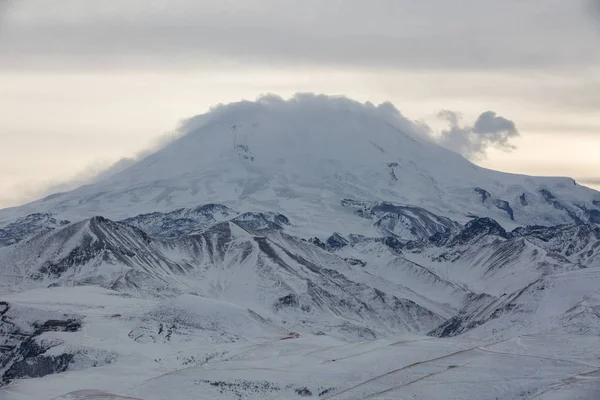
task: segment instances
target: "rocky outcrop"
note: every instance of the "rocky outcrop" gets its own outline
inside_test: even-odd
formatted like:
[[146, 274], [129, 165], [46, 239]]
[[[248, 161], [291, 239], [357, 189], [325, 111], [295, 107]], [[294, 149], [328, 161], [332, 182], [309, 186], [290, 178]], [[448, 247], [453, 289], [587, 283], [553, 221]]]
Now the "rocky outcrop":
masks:
[[74, 360], [76, 352], [49, 351], [62, 345], [62, 340], [45, 338], [44, 333], [49, 332], [77, 332], [82, 326], [81, 317], [51, 313], [19, 307], [15, 308], [7, 302], [0, 302], [0, 386], [8, 383], [14, 379], [33, 377], [42, 377], [46, 375], [65, 371]]
[[349, 199], [344, 199], [341, 204], [346, 207], [354, 209], [356, 214], [364, 218], [372, 219], [374, 225], [383, 236], [392, 236], [403, 241], [420, 240], [426, 239], [435, 234], [449, 232], [457, 229], [459, 225], [448, 218], [439, 216], [419, 207], [395, 204], [387, 202], [364, 203]]
[[61, 220], [56, 218], [50, 214], [39, 213], [35, 213], [19, 219], [6, 225], [2, 228], [0, 228], [0, 247], [12, 245], [34, 236], [48, 232], [52, 230], [69, 224], [69, 221], [65, 220]]
[[495, 237], [506, 239], [508, 236], [507, 232], [494, 220], [490, 218], [476, 218], [467, 223], [452, 240], [452, 245], [463, 245], [474, 242], [482, 238]]

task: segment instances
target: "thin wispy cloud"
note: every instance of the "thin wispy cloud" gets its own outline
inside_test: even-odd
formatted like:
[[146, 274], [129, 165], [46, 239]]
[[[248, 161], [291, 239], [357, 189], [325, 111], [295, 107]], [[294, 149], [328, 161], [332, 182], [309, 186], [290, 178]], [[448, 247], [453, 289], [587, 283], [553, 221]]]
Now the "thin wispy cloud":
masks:
[[479, 115], [479, 116], [473, 124], [464, 124], [463, 119], [460, 113], [448, 110], [443, 110], [438, 113], [438, 117], [444, 120], [449, 124], [448, 128], [444, 129], [438, 134], [432, 134], [433, 140], [442, 146], [458, 153], [469, 159], [477, 160], [485, 157], [488, 149], [494, 148], [506, 151], [512, 151], [517, 147], [510, 141], [520, 135], [514, 122], [496, 114], [494, 111], [487, 111]]

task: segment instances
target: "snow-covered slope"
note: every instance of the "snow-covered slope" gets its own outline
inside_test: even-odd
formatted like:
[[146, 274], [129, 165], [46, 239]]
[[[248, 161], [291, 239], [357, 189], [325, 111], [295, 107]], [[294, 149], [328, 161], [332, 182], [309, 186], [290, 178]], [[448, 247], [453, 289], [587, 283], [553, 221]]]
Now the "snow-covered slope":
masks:
[[[172, 235], [172, 213], [163, 214], [164, 222], [158, 224], [159, 214], [131, 219], [138, 224], [148, 218], [165, 229], [165, 234], [151, 237], [138, 228], [99, 217], [72, 224], [3, 249], [0, 253], [0, 264], [5, 278], [0, 286], [6, 291], [26, 287], [96, 285], [143, 297], [163, 297], [189, 292], [242, 305], [281, 321], [288, 320], [290, 329], [311, 332], [324, 331], [350, 338], [373, 338], [394, 332], [413, 332], [424, 333], [438, 325], [444, 320], [426, 297], [419, 298], [384, 281], [372, 285], [364, 270], [314, 245], [283, 233], [278, 223], [290, 223], [283, 215], [248, 213], [238, 214], [229, 209], [231, 219], [203, 226], [203, 221], [198, 222], [199, 231], [166, 239], [162, 237]], [[222, 215], [223, 208], [212, 205], [213, 212]], [[178, 213], [193, 215], [195, 210], [178, 210]]]
[[[465, 226], [415, 207], [405, 207], [387, 203], [382, 206], [363, 206], [352, 219], [375, 218], [374, 225], [380, 227], [382, 219], [388, 220], [388, 228], [379, 231], [394, 236], [332, 235], [327, 238], [302, 239], [286, 232], [294, 223], [282, 214], [253, 212], [240, 213], [225, 206], [214, 204], [164, 213], [142, 214], [118, 223], [99, 216], [69, 224], [0, 249], [4, 292], [50, 286], [96, 285], [136, 296], [161, 298], [190, 293], [244, 306], [293, 330], [309, 333], [324, 332], [349, 339], [381, 337], [396, 332], [425, 333], [432, 330], [444, 335], [463, 333], [477, 325], [468, 324], [448, 330], [445, 325], [477, 318], [481, 325], [480, 306], [493, 311], [546, 277], [594, 266], [597, 260], [596, 228], [587, 225], [559, 226], [553, 228], [527, 227], [508, 232], [490, 218], [473, 219]], [[405, 241], [406, 233], [426, 239]], [[504, 334], [510, 335], [511, 329], [507, 324]], [[153, 233], [149, 236], [139, 226]], [[559, 328], [561, 319], [553, 322]], [[564, 247], [571, 250], [566, 257]], [[577, 294], [576, 281], [572, 289]]]
[[0, 221], [36, 212], [51, 212], [74, 221], [99, 214], [112, 219], [123, 219], [137, 214], [217, 203], [244, 211], [277, 211], [296, 221], [297, 226], [316, 233], [338, 219], [340, 233], [358, 232], [364, 225], [347, 226], [346, 214], [339, 206], [341, 200], [348, 198], [364, 201], [385, 201], [416, 206], [463, 223], [472, 215], [492, 217], [509, 228], [519, 225], [552, 225], [585, 221], [598, 222], [600, 213], [593, 201], [600, 201], [600, 193], [579, 185], [569, 178], [544, 178], [502, 173], [480, 168], [462, 157], [431, 142], [421, 132], [422, 128], [405, 118], [388, 103], [380, 106], [364, 105], [347, 99], [322, 96], [299, 95], [288, 101], [269, 96], [254, 102], [242, 102], [219, 107], [208, 113], [191, 119], [184, 128], [185, 135], [158, 152], [149, 156], [126, 170], [71, 192], [56, 194], [31, 204], [0, 212]]
[[512, 233], [517, 237], [521, 236], [526, 238], [531, 242], [554, 253], [557, 253], [572, 261], [591, 267], [600, 267], [600, 228], [596, 226], [582, 224], [576, 225], [570, 224], [551, 227], [539, 226], [531, 226], [517, 229]]
[[[82, 325], [71, 324], [71, 329], [42, 332], [37, 339], [56, 346], [29, 358], [30, 365], [43, 365], [44, 357], [63, 354], [63, 359], [81, 357], [77, 363], [66, 363], [61, 373], [16, 380], [0, 390], [0, 397], [7, 400], [38, 399], [76, 400], [121, 399], [157, 400], [166, 398], [189, 399], [396, 399], [475, 399], [479, 400], [550, 399], [594, 399], [600, 387], [599, 362], [600, 340], [598, 336], [544, 334], [526, 335], [496, 342], [459, 338], [443, 339], [403, 334], [373, 341], [350, 343], [323, 335], [293, 335], [283, 329], [279, 331], [243, 308], [187, 296], [161, 302], [125, 297], [116, 292], [88, 286], [75, 288], [58, 287], [8, 295], [6, 299], [12, 310], [28, 308], [29, 314], [20, 324], [37, 320], [48, 326], [47, 319], [58, 318], [66, 325], [67, 317], [53, 311], [60, 307], [63, 313], [83, 316]], [[213, 324], [215, 314], [220, 318]]]
[[341, 98], [301, 95], [287, 101], [271, 97], [219, 107], [186, 123], [184, 136], [127, 169], [70, 192], [57, 194], [30, 204], [0, 211], [0, 380], [1, 399], [199, 398], [289, 398], [376, 399], [417, 398], [504, 399], [592, 398], [600, 392], [598, 355], [594, 351], [600, 331], [600, 194], [564, 178], [537, 178], [485, 170], [429, 141], [418, 126], [389, 105], [363, 105]]
[[432, 335], [444, 337], [462, 334], [467, 337], [503, 339], [525, 334], [554, 333], [563, 333], [598, 336], [600, 332], [600, 294], [598, 288], [599, 268], [592, 268], [545, 276], [512, 293], [506, 293], [494, 298], [490, 296], [473, 297], [460, 313], [433, 331]]

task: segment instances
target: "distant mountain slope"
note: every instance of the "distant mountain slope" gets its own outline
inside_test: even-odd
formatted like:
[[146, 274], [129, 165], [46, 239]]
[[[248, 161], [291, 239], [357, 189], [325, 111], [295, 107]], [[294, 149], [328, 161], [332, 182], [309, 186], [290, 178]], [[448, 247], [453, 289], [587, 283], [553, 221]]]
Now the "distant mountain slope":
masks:
[[[35, 212], [49, 212], [69, 220], [78, 220], [100, 214], [110, 219], [124, 219], [138, 214], [172, 210], [181, 207], [191, 208], [199, 204], [216, 203], [244, 211], [270, 211], [284, 214], [296, 222], [297, 227], [311, 232], [340, 230], [328, 226], [332, 221], [348, 219], [338, 203], [345, 198], [418, 206], [436, 214], [463, 223], [473, 216], [492, 218], [509, 228], [521, 225], [550, 225], [587, 222], [598, 223], [600, 194], [567, 178], [546, 178], [502, 173], [478, 167], [460, 156], [427, 140], [418, 125], [406, 119], [390, 105], [375, 106], [359, 104], [347, 99], [322, 96], [300, 95], [288, 101], [268, 97], [256, 102], [241, 102], [219, 107], [208, 113], [191, 119], [184, 128], [186, 134], [163, 149], [145, 158], [126, 170], [70, 192], [57, 194], [21, 207], [0, 211], [0, 222]], [[365, 226], [358, 223], [341, 233], [357, 232]]]
[[[392, 204], [360, 206], [356, 201], [345, 200], [343, 205], [359, 210], [348, 218], [374, 219], [374, 226], [387, 226], [379, 231], [387, 236], [342, 235], [337, 232], [326, 238], [303, 239], [287, 233], [295, 224], [281, 213], [241, 213], [223, 205], [213, 204], [163, 213], [142, 214], [120, 222], [97, 217], [51, 229], [0, 249], [0, 261], [3, 291], [59, 285], [96, 285], [143, 297], [169, 297], [190, 293], [242, 305], [301, 332], [327, 332], [351, 339], [380, 337], [395, 332], [432, 332], [437, 335], [453, 335], [466, 332], [497, 317], [499, 308], [510, 312], [516, 299], [545, 279], [595, 266], [598, 260], [597, 228], [590, 225], [561, 225], [553, 228], [527, 227], [508, 232], [491, 218], [473, 219], [464, 226], [416, 207], [406, 207]], [[570, 317], [553, 319], [554, 329]], [[502, 334], [510, 334], [510, 324], [506, 324]]]
[[63, 226], [70, 222], [66, 220], [58, 220], [50, 214], [44, 214], [36, 213], [19, 218], [0, 229], [0, 247], [11, 245], [30, 237], [38, 234], [45, 233], [58, 227]]
[[[204, 226], [204, 219], [214, 219], [207, 210], [194, 232], [167, 239], [162, 236], [172, 236], [172, 213], [140, 216], [131, 220], [139, 224], [149, 217], [155, 225], [165, 228], [165, 233], [151, 237], [138, 228], [98, 217], [65, 226], [3, 249], [0, 254], [5, 290], [23, 282], [27, 286], [69, 285], [97, 285], [139, 296], [163, 297], [186, 293], [193, 293], [251, 307], [264, 315], [278, 315], [277, 320], [286, 319], [296, 329], [314, 331], [339, 331], [348, 336], [373, 338], [396, 331], [427, 332], [445, 320], [427, 307], [430, 301], [421, 301], [422, 305], [408, 298], [400, 297], [403, 292], [390, 285], [373, 286], [368, 284], [368, 276], [358, 267], [309, 243], [279, 232], [283, 228], [275, 223], [289, 224], [285, 217], [269, 214], [239, 214], [230, 209], [231, 219]], [[211, 205], [212, 212], [221, 216], [223, 208]], [[198, 209], [177, 211], [192, 216]]]

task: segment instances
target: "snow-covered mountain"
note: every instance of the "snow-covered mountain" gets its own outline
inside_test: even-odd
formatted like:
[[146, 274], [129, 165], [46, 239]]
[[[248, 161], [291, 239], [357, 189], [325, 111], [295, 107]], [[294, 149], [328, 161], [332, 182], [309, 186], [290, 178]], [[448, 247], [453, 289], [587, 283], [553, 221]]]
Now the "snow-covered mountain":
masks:
[[[216, 222], [197, 233], [184, 234], [171, 239], [149, 236], [138, 228], [99, 217], [88, 219], [29, 239], [0, 252], [0, 263], [6, 276], [3, 284], [10, 286], [25, 280], [30, 286], [43, 287], [61, 285], [96, 285], [144, 297], [162, 297], [190, 293], [244, 305], [264, 315], [272, 315], [289, 322], [295, 330], [320, 331], [339, 331], [349, 338], [374, 338], [395, 332], [414, 332], [425, 333], [445, 320], [432, 311], [407, 298], [397, 297], [385, 287], [372, 287], [366, 284], [368, 276], [362, 269], [316, 246], [281, 232], [283, 228], [272, 221], [288, 222], [286, 217], [243, 213], [223, 222]], [[157, 222], [158, 213], [127, 220], [146, 225], [141, 221]], [[172, 213], [166, 213], [161, 224], [170, 235]], [[336, 315], [337, 323], [332, 326], [326, 315]], [[212, 210], [220, 215], [224, 208], [212, 206]], [[196, 210], [177, 211], [193, 215]]]
[[[123, 219], [139, 214], [216, 203], [244, 211], [269, 211], [282, 213], [307, 231], [329, 230], [331, 221], [349, 219], [340, 206], [340, 201], [347, 198], [368, 202], [379, 201], [417, 206], [462, 223], [475, 216], [492, 218], [509, 228], [524, 225], [552, 225], [585, 221], [600, 222], [600, 212], [594, 202], [600, 201], [600, 194], [567, 178], [545, 178], [502, 173], [478, 167], [460, 156], [433, 143], [421, 132], [423, 128], [402, 116], [392, 105], [385, 104], [378, 107], [360, 104], [347, 99], [308, 95], [299, 95], [289, 101], [267, 96], [255, 102], [243, 102], [217, 107], [209, 113], [190, 119], [183, 128], [184, 136], [125, 170], [70, 192], [55, 194], [30, 204], [0, 212], [0, 220], [8, 221], [16, 216], [45, 212], [70, 220], [79, 220], [101, 214], [110, 219]], [[361, 226], [347, 226], [341, 221], [337, 230], [358, 230]]]
[[[343, 98], [304, 95], [285, 101], [271, 97], [219, 107], [186, 123], [184, 136], [123, 171], [105, 174], [101, 181], [0, 212], [0, 347], [1, 398], [118, 398], [321, 398], [346, 399], [431, 398], [492, 399], [589, 398], [600, 391], [600, 366], [595, 353], [582, 350], [596, 345], [600, 327], [600, 193], [565, 178], [538, 178], [486, 170], [431, 142], [416, 125], [389, 105], [362, 105]], [[501, 382], [492, 388], [484, 382]], [[544, 352], [551, 345], [555, 354]]]

